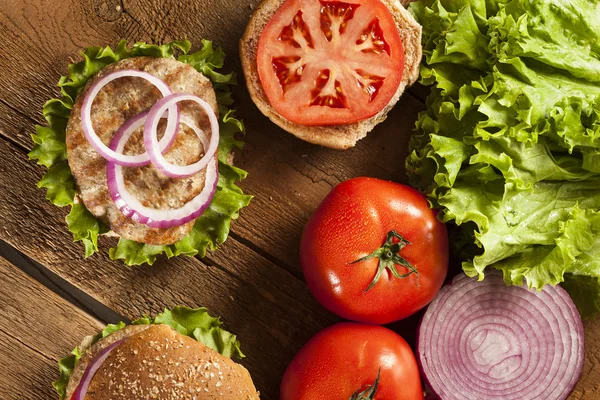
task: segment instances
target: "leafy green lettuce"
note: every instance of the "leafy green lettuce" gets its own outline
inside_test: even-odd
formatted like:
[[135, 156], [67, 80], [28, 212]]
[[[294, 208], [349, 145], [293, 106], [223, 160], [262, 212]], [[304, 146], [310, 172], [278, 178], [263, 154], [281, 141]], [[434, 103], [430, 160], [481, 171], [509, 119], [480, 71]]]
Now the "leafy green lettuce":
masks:
[[600, 7], [587, 0], [562, 1], [554, 0], [421, 0], [411, 5], [411, 10], [423, 26], [424, 59], [421, 69], [421, 82], [432, 86], [425, 111], [420, 114], [417, 124], [418, 132], [411, 140], [411, 153], [406, 162], [410, 182], [426, 193], [434, 206], [440, 208], [443, 221], [454, 221], [461, 230], [455, 241], [470, 260], [462, 264], [466, 274], [483, 279], [486, 267], [501, 269], [507, 284], [521, 284], [524, 280], [530, 287], [539, 288], [546, 284], [564, 284], [585, 317], [600, 310], [600, 107]]
[[98, 236], [109, 229], [76, 200], [74, 179], [68, 166], [65, 139], [66, 125], [76, 97], [89, 79], [106, 66], [123, 59], [138, 56], [164, 57], [175, 58], [176, 51], [182, 54], [177, 59], [191, 65], [210, 79], [215, 89], [220, 110], [219, 179], [216, 193], [209, 208], [196, 221], [191, 233], [174, 244], [161, 246], [144, 244], [121, 238], [116, 247], [109, 250], [111, 259], [121, 259], [128, 265], [152, 264], [160, 254], [166, 254], [168, 258], [179, 255], [205, 256], [207, 249], [214, 250], [225, 241], [229, 233], [231, 220], [238, 217], [239, 210], [249, 204], [251, 196], [245, 195], [236, 184], [247, 176], [247, 172], [228, 163], [227, 156], [234, 148], [241, 148], [244, 143], [233, 136], [245, 132], [243, 123], [235, 118], [234, 111], [228, 108], [233, 102], [229, 86], [236, 83], [235, 75], [221, 73], [216, 70], [223, 66], [225, 54], [208, 40], [202, 40], [202, 50], [188, 55], [191, 45], [189, 41], [175, 41], [161, 46], [139, 43], [127, 48], [126, 41], [121, 41], [114, 50], [109, 47], [89, 47], [83, 53], [84, 60], [68, 67], [69, 75], [61, 77], [58, 84], [62, 94], [62, 98], [49, 100], [42, 109], [49, 126], [36, 126], [36, 133], [32, 135], [34, 146], [28, 157], [49, 168], [37, 186], [47, 189], [47, 199], [57, 206], [72, 206], [66, 220], [75, 241], [83, 241], [86, 258], [98, 250]]
[[[191, 337], [223, 355], [230, 358], [234, 357], [241, 358], [245, 357], [240, 349], [240, 343], [235, 335], [220, 328], [221, 322], [220, 318], [210, 316], [205, 308], [176, 307], [171, 310], [166, 309], [154, 318], [146, 315], [132, 322], [132, 325], [165, 324], [182, 334]], [[77, 363], [86, 351], [76, 346], [72, 353], [58, 362], [60, 378], [52, 384], [62, 400], [65, 398], [66, 390], [70, 377]], [[93, 338], [91, 344], [93, 344], [126, 326], [123, 321], [116, 324], [109, 324]]]

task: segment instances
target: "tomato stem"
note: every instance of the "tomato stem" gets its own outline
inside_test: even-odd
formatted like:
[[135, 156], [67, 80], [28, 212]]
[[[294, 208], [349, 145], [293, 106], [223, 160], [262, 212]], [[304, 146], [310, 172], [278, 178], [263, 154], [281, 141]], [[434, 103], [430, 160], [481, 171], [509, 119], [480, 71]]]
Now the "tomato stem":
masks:
[[[418, 279], [418, 272], [416, 269], [410, 262], [400, 255], [401, 250], [407, 245], [411, 244], [410, 242], [394, 230], [387, 233], [385, 241], [383, 245], [372, 253], [349, 264], [353, 264], [368, 260], [375, 258], [379, 259], [377, 271], [373, 280], [363, 293], [365, 293], [371, 289], [379, 280], [383, 271], [386, 269], [391, 272], [394, 277], [400, 279], [405, 278], [412, 274], [416, 274]], [[409, 270], [406, 274], [400, 274], [397, 269], [396, 265], [401, 265]]]
[[374, 400], [378, 388], [380, 376], [380, 367], [377, 376], [375, 380], [372, 384], [367, 385], [367, 387], [363, 390], [359, 389], [353, 394], [349, 400]]

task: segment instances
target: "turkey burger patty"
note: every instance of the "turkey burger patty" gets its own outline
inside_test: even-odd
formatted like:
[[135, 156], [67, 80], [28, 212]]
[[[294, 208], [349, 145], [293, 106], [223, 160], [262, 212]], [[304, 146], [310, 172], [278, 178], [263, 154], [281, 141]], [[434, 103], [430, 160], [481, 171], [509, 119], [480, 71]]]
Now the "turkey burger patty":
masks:
[[[122, 213], [112, 200], [108, 190], [106, 172], [106, 160], [93, 148], [84, 135], [80, 116], [82, 103], [89, 88], [100, 78], [118, 70], [137, 70], [149, 73], [163, 80], [173, 93], [187, 93], [203, 98], [218, 115], [216, 97], [211, 82], [202, 74], [189, 65], [169, 58], [135, 57], [116, 62], [104, 68], [93, 78], [89, 80], [84, 90], [79, 94], [71, 112], [66, 131], [68, 162], [76, 183], [76, 201], [81, 201], [90, 212], [104, 223], [116, 234], [124, 238], [152, 245], [172, 244], [187, 235], [193, 227], [194, 221], [168, 228], [152, 228], [136, 222]], [[148, 110], [163, 97], [157, 88], [146, 80], [134, 77], [125, 77], [111, 82], [102, 89], [94, 100], [91, 110], [91, 120], [96, 133], [107, 147], [117, 131], [128, 119]], [[123, 167], [125, 187], [146, 207], [164, 210], [179, 208], [199, 194], [205, 186], [205, 169], [187, 178], [176, 179], [170, 178], [158, 171], [153, 164], [140, 167]], [[178, 165], [189, 165], [199, 160], [203, 155], [205, 149], [195, 133], [184, 124], [179, 124], [179, 132], [172, 145], [164, 155], [168, 162]], [[192, 119], [201, 130], [210, 135], [210, 123], [205, 112], [196, 103], [186, 101], [179, 103], [180, 114]], [[125, 145], [124, 154], [129, 155], [144, 153], [143, 128], [139, 128]], [[167, 123], [163, 118], [159, 125], [159, 139]]]

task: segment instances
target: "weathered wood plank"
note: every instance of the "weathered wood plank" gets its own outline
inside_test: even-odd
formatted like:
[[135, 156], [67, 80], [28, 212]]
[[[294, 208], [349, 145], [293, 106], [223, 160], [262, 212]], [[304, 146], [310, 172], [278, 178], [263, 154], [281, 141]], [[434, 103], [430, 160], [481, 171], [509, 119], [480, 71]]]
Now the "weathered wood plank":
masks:
[[63, 279], [37, 262], [25, 256], [7, 243], [0, 239], [0, 255], [23, 272], [64, 299], [98, 320], [108, 323], [116, 323], [127, 320], [125, 318], [91, 297], [73, 285]]
[[27, 276], [15, 266], [0, 257], [0, 333], [0, 362], [2, 366], [0, 377], [0, 399], [7, 400], [35, 399], [41, 400], [57, 398], [51, 385], [52, 381], [58, 378], [58, 369], [56, 364], [58, 360], [66, 355], [87, 335], [95, 334], [103, 325], [95, 319], [61, 298], [42, 285]]
[[585, 339], [585, 361], [581, 377], [578, 383], [568, 400], [590, 400], [600, 398], [600, 319], [596, 318], [595, 320], [584, 321]]
[[298, 245], [303, 226], [317, 206], [334, 185], [346, 179], [358, 176], [368, 176], [405, 182], [404, 161], [407, 155], [407, 145], [418, 111], [424, 106], [410, 97], [403, 98], [385, 122], [354, 148], [344, 151], [340, 151], [319, 147], [303, 142], [273, 125], [256, 109], [245, 90], [239, 89], [237, 93], [239, 113], [245, 120], [248, 131], [246, 148], [236, 162], [250, 173], [243, 183], [243, 188], [255, 196], [254, 203], [246, 210], [242, 210], [239, 222], [232, 226], [234, 233], [248, 239], [273, 256], [297, 276], [302, 276], [299, 264]]
[[[67, 209], [59, 209], [43, 199], [43, 192], [35, 188], [35, 181], [40, 177], [41, 169], [27, 161], [25, 155], [4, 140], [0, 139], [0, 202], [0, 238], [114, 310], [131, 319], [146, 313], [156, 313], [167, 307], [178, 305], [205, 306], [213, 313], [222, 317], [226, 327], [239, 335], [248, 358], [244, 362], [254, 376], [257, 384], [266, 399], [275, 399], [281, 375], [292, 356], [310, 336], [338, 319], [322, 309], [312, 297], [304, 283], [231, 238], [218, 252], [212, 253], [206, 262], [186, 257], [159, 261], [152, 267], [130, 268], [108, 259], [105, 253], [82, 260], [82, 246], [73, 243], [64, 221]], [[105, 250], [116, 242], [112, 238], [101, 238], [101, 245]]]
[[[119, 13], [117, 20], [107, 16], [108, 4], [112, 3], [112, 10], [118, 5], [115, 1], [67, 1], [59, 3], [49, 0], [3, 2], [0, 12], [0, 75], [0, 99], [17, 112], [42, 123], [41, 108], [46, 100], [59, 94], [56, 85], [59, 75], [65, 74], [67, 65], [78, 57], [79, 53], [83, 47], [117, 42], [121, 38], [136, 40], [148, 40], [152, 39], [133, 18], [126, 13]], [[7, 120], [12, 117], [3, 113], [0, 116], [0, 125], [4, 128], [8, 125]], [[23, 141], [24, 146], [29, 146], [29, 141]]]

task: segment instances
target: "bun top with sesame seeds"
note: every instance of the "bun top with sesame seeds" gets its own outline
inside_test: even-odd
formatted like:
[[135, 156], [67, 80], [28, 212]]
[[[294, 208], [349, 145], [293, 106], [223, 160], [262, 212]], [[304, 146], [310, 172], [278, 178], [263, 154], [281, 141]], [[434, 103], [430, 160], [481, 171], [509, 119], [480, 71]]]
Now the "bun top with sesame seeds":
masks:
[[74, 370], [68, 385], [66, 398], [70, 399], [90, 361], [107, 346], [121, 339], [126, 339], [111, 351], [92, 379], [84, 400], [129, 400], [133, 399], [196, 400], [258, 400], [259, 395], [255, 388], [249, 373], [244, 367], [201, 343], [176, 331], [167, 325], [131, 325], [99, 341], [88, 349]]

